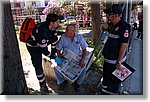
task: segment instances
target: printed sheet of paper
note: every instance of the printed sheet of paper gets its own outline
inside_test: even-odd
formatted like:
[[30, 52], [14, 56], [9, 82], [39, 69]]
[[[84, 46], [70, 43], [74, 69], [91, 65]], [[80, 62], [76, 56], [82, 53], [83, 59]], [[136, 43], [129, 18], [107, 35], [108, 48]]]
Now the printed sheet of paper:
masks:
[[117, 68], [112, 74], [122, 81], [126, 79], [131, 73], [132, 75], [132, 72], [124, 66], [122, 65], [124, 67], [123, 70], [119, 70]]
[[81, 68], [79, 65], [79, 63], [80, 57], [71, 51], [69, 50], [64, 50], [63, 56], [65, 57], [62, 59], [62, 65], [57, 65], [56, 68], [63, 76], [72, 82], [74, 82], [79, 76], [83, 70], [85, 68]]

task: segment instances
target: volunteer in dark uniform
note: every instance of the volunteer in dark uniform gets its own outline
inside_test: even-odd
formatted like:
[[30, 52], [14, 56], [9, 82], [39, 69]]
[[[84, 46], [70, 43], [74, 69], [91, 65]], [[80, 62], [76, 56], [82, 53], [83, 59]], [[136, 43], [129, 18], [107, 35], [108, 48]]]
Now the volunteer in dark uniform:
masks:
[[[42, 22], [36, 25], [35, 29], [33, 30], [32, 34], [29, 38], [26, 44], [28, 52], [30, 53], [33, 66], [34, 66], [37, 78], [39, 80], [40, 88], [41, 91], [48, 91], [48, 89], [46, 85], [46, 81], [42, 66], [42, 54], [43, 54], [48, 57], [52, 59], [54, 59], [56, 57], [55, 52], [56, 52], [55, 50], [55, 46], [57, 42], [58, 38], [57, 39], [57, 34], [56, 30], [53, 30], [59, 26], [59, 16], [55, 14], [48, 14], [46, 18], [46, 21], [44, 22]], [[48, 50], [48, 45], [51, 44], [51, 54]]]
[[102, 94], [118, 94], [119, 90], [119, 89], [121, 82], [116, 81], [112, 76], [112, 73], [117, 67], [120, 71], [122, 68], [121, 63], [126, 60], [126, 50], [128, 45], [128, 41], [130, 33], [130, 25], [128, 23], [121, 19], [122, 8], [121, 7], [119, 4], [114, 4], [109, 8], [104, 10], [104, 11], [106, 14], [109, 21], [110, 21], [108, 26], [107, 33], [108, 38], [104, 46], [103, 54], [104, 56], [103, 74], [103, 81]]

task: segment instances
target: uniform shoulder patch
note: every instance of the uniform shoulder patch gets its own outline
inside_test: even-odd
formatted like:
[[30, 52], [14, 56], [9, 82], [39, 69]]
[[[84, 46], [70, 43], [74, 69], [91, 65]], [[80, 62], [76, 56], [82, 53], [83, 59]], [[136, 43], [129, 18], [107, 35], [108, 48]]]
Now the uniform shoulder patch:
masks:
[[43, 44], [47, 42], [46, 41], [44, 38], [42, 41]]
[[128, 30], [126, 30], [124, 34], [124, 37], [126, 37], [126, 39], [129, 35]]

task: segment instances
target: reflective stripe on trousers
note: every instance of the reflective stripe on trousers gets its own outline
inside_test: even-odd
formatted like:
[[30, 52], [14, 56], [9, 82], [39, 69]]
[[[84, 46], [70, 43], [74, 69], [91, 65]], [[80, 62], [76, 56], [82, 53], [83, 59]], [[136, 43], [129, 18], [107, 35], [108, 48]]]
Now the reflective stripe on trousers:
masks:
[[45, 78], [46, 80], [44, 73], [43, 73], [39, 75], [36, 75], [39, 81], [40, 82], [44, 82]]
[[102, 93], [103, 92], [107, 94], [113, 95], [117, 95], [119, 93], [113, 93], [109, 91], [105, 90], [107, 89], [102, 89]]

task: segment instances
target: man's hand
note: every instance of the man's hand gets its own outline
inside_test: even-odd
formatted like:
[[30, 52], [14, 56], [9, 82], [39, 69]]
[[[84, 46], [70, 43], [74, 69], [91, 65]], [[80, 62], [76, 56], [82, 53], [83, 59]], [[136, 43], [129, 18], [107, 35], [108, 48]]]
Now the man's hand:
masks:
[[107, 23], [103, 23], [102, 25], [101, 23], [100, 29], [102, 30], [106, 30], [108, 28], [108, 24]]
[[81, 59], [79, 63], [80, 68], [81, 67], [84, 67], [85, 65], [85, 64], [83, 59]]
[[117, 63], [116, 66], [117, 69], [119, 70], [123, 70], [124, 68], [124, 67], [121, 63]]

